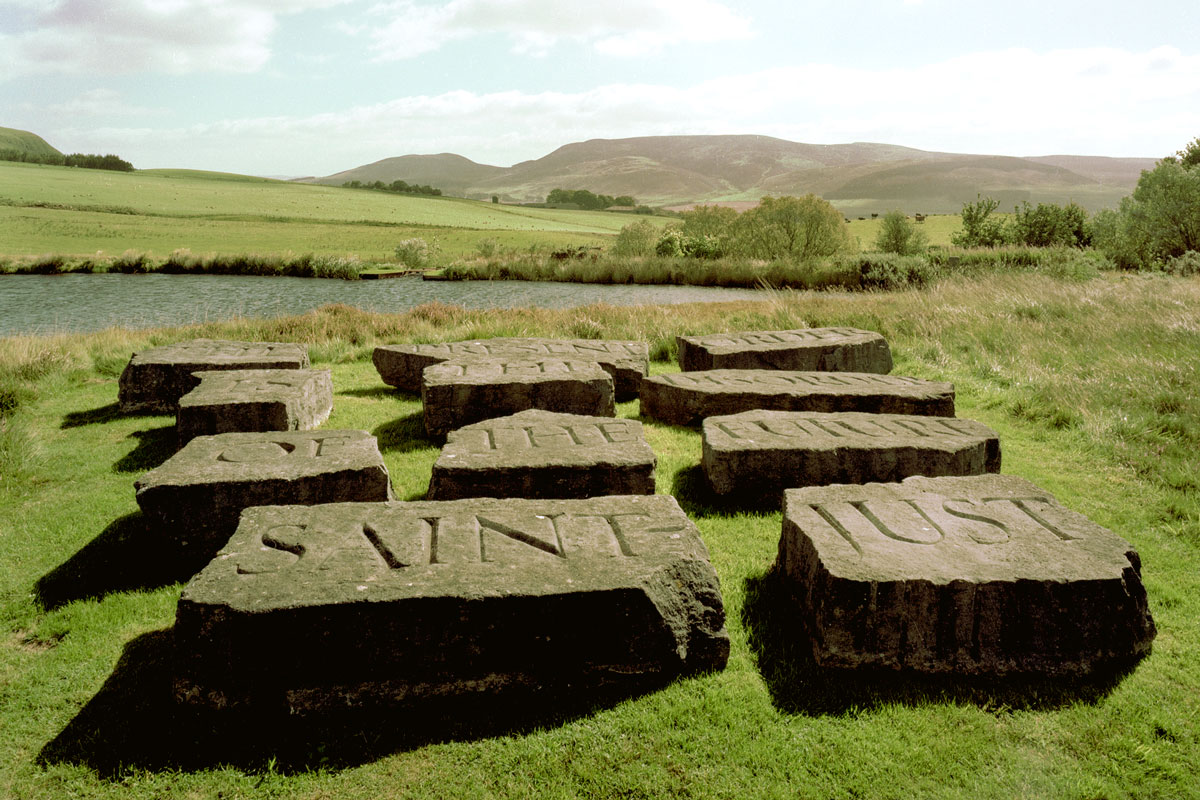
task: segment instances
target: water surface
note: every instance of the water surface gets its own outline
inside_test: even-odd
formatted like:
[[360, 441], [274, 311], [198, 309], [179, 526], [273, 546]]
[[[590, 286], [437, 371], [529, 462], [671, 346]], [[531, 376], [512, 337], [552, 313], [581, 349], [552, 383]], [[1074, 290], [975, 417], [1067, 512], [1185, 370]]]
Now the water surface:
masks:
[[493, 281], [439, 282], [408, 278], [365, 281], [250, 276], [79, 274], [71, 275], [0, 275], [0, 335], [88, 332], [114, 326], [157, 327], [230, 319], [234, 317], [265, 318], [303, 313], [326, 304], [341, 303], [377, 312], [399, 312], [433, 301], [476, 308], [532, 307], [563, 308], [602, 302], [615, 305], [662, 304], [759, 299], [763, 296], [757, 290], [678, 286], [603, 285], [549, 282]]

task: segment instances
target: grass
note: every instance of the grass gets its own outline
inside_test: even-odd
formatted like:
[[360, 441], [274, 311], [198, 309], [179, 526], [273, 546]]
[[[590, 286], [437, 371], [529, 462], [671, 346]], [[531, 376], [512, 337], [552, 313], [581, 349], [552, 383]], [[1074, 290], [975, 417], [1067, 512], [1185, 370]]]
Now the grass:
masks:
[[[179, 329], [0, 339], [0, 725], [0, 795], [25, 798], [448, 797], [1186, 797], [1200, 794], [1200, 505], [1195, 464], [1200, 410], [1200, 279], [1110, 276], [1077, 283], [1028, 273], [948, 279], [926, 290], [885, 293], [769, 293], [764, 301], [710, 306], [480, 311], [431, 304], [401, 315], [379, 315], [336, 306], [289, 319], [216, 323]], [[171, 624], [181, 582], [158, 562], [133, 498], [133, 480], [169, 455], [172, 418], [116, 413], [116, 377], [133, 350], [195, 336], [308, 342], [314, 361], [334, 372], [335, 412], [325, 427], [365, 428], [377, 435], [399, 497], [421, 497], [438, 448], [423, 437], [418, 399], [383, 386], [368, 359], [378, 342], [451, 340], [499, 335], [573, 335], [583, 326], [597, 336], [649, 340], [658, 372], [671, 370], [675, 333], [847, 324], [879, 331], [890, 340], [900, 373], [955, 382], [961, 416], [979, 419], [1001, 434], [1005, 472], [1029, 478], [1137, 547], [1159, 632], [1152, 654], [1129, 672], [1082, 683], [934, 681], [893, 676], [837, 677], [808, 667], [777, 603], [780, 588], [768, 577], [779, 534], [780, 516], [715, 504], [703, 489], [697, 432], [646, 421], [647, 435], [658, 456], [658, 492], [675, 494], [705, 538], [722, 583], [732, 647], [728, 668], [643, 695], [555, 709], [467, 709], [455, 717], [414, 713], [312, 728], [297, 720], [245, 721], [243, 728], [175, 714], [168, 698]], [[621, 416], [637, 416], [637, 402], [620, 405]]]

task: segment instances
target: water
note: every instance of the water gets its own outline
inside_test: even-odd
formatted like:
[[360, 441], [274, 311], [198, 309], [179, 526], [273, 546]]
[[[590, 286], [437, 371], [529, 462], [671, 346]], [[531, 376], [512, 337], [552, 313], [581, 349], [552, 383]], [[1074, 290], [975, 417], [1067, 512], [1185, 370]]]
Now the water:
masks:
[[497, 308], [527, 306], [562, 308], [602, 302], [614, 305], [665, 304], [759, 299], [763, 296], [757, 290], [678, 286], [603, 285], [544, 282], [502, 281], [439, 282], [408, 278], [368, 281], [244, 276], [83, 274], [52, 276], [30, 275], [0, 275], [0, 335], [88, 332], [114, 326], [143, 327], [169, 326], [241, 317], [260, 318], [299, 314], [326, 304], [341, 303], [377, 312], [400, 312], [433, 301], [475, 308]]

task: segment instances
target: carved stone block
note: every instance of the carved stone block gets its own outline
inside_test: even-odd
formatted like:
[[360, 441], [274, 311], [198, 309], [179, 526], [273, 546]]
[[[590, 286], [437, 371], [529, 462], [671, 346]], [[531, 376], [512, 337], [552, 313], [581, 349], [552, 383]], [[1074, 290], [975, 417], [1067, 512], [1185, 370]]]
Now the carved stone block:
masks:
[[657, 458], [643, 436], [642, 424], [634, 420], [555, 413], [541, 410], [527, 410], [511, 416], [487, 420], [449, 432], [447, 442], [433, 468], [428, 496], [431, 501], [476, 497], [582, 498], [604, 495], [655, 493], [654, 470]]
[[303, 344], [271, 342], [245, 342], [221, 340], [197, 339], [134, 353], [120, 377], [118, 395], [120, 407], [123, 412], [146, 411], [175, 414], [180, 398], [199, 384], [199, 378], [193, 374], [202, 371], [256, 369], [301, 369], [309, 367], [307, 348]]
[[1130, 661], [1148, 653], [1155, 633], [1136, 551], [1124, 539], [1059, 504], [1049, 493], [1016, 476], [985, 475], [966, 477], [910, 478], [899, 484], [840, 485], [787, 490], [777, 565], [796, 597], [799, 624], [806, 628], [817, 663], [836, 668], [881, 667], [935, 673], [990, 674], [1022, 673], [1081, 674]]
[[734, 414], [757, 409], [787, 411], [856, 412], [954, 416], [954, 388], [952, 384], [908, 377], [865, 373], [803, 372], [767, 370], [712, 370], [708, 371], [659, 374], [644, 379], [641, 388], [641, 410], [646, 416], [676, 425], [695, 426], [705, 417]]
[[180, 446], [196, 436], [232, 432], [310, 430], [324, 422], [332, 412], [332, 384], [330, 370], [235, 370], [197, 373], [201, 383], [180, 399], [176, 425]]
[[851, 328], [812, 328], [799, 330], [737, 332], [677, 337], [679, 364], [683, 371], [726, 369], [764, 369], [802, 371], [841, 371], [867, 373], [889, 373], [892, 368], [892, 358], [887, 341], [878, 333]]
[[177, 608], [175, 695], [181, 702], [219, 709], [246, 706], [301, 712], [400, 705], [423, 700], [571, 687], [573, 693], [600, 686], [645, 687], [679, 675], [724, 667], [730, 649], [718, 581], [697, 530], [671, 497], [657, 495], [565, 500], [500, 499], [256, 507], [244, 511], [238, 531], [217, 557], [185, 587]]
[[1001, 456], [999, 437], [991, 428], [971, 420], [941, 417], [889, 414], [796, 412], [755, 410], [735, 415], [708, 417], [702, 423], [702, 468], [715, 492], [778, 496], [784, 488], [840, 483], [895, 482], [914, 475], [934, 476], [979, 474], [1000, 471]]
[[426, 431], [432, 436], [440, 436], [465, 425], [530, 409], [538, 409], [566, 413], [612, 417], [615, 412], [612, 377], [594, 361], [564, 360], [552, 356], [530, 359], [444, 361], [424, 369], [421, 391]]

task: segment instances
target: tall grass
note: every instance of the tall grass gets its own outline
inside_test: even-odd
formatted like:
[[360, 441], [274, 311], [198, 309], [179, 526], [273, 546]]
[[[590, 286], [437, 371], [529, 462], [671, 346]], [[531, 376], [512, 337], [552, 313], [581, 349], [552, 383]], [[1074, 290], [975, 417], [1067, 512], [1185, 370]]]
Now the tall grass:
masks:
[[286, 253], [278, 254], [262, 254], [248, 253], [196, 255], [185, 249], [177, 249], [165, 258], [156, 258], [145, 252], [129, 250], [117, 256], [68, 256], [53, 254], [31, 257], [0, 257], [0, 274], [46, 274], [118, 272], [128, 274], [146, 274], [150, 273], [240, 275], [319, 278], [334, 278], [358, 281], [361, 272], [367, 265], [355, 256], [340, 256]]

